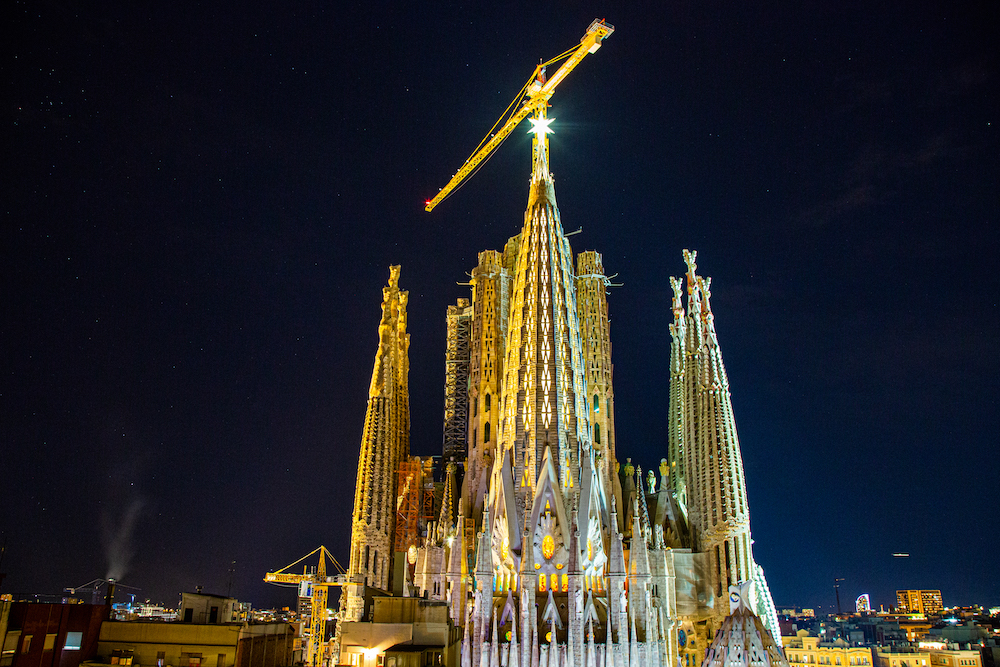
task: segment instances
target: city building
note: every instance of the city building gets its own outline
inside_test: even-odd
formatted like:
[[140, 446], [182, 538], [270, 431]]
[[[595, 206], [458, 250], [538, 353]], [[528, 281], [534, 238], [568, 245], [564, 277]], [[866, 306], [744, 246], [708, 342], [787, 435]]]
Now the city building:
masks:
[[786, 659], [791, 667], [806, 667], [816, 665], [828, 665], [836, 667], [851, 667], [855, 666], [870, 667], [874, 664], [871, 649], [867, 647], [854, 646], [842, 639], [838, 639], [832, 642], [821, 642], [819, 637], [812, 636], [805, 630], [800, 630], [793, 636], [787, 636], [782, 638]]
[[441, 653], [444, 664], [482, 665], [502, 654], [509, 664], [583, 664], [588, 654], [617, 664], [699, 665], [726, 616], [729, 586], [751, 581], [745, 600], [780, 648], [777, 615], [762, 571], [754, 559], [742, 456], [710, 299], [710, 279], [698, 274], [695, 253], [684, 251], [686, 277], [669, 279], [673, 290], [670, 367], [649, 369], [650, 377], [670, 381], [662, 459], [645, 471], [624, 454], [629, 444], [618, 442], [606, 270], [599, 252], [573, 253], [563, 227], [550, 168], [545, 118], [536, 118], [527, 208], [521, 230], [499, 249], [482, 251], [470, 275], [471, 294], [448, 308], [443, 456], [438, 463], [409, 455], [407, 292], [400, 287], [400, 266], [389, 268], [358, 464], [347, 584], [343, 586], [333, 658], [360, 667], [384, 666], [390, 643], [413, 629], [371, 645], [358, 639], [365, 632], [379, 632], [380, 600], [410, 597], [442, 603], [453, 627], [462, 628], [461, 651]]
[[930, 658], [931, 667], [983, 667], [983, 662], [980, 650], [968, 648], [966, 649], [960, 649], [952, 645], [952, 647], [931, 648], [927, 648]]
[[239, 623], [196, 623], [145, 621], [105, 621], [101, 626], [95, 659], [88, 665], [139, 665], [146, 667], [285, 667], [293, 663], [294, 626], [288, 623], [255, 624]]
[[877, 646], [874, 650], [875, 667], [928, 667], [930, 663], [930, 655], [928, 651], [910, 647], [898, 646], [899, 647]]
[[233, 598], [219, 595], [205, 594], [200, 592], [194, 593], [182, 593], [181, 602], [177, 614], [177, 619], [186, 623], [211, 624], [232, 622], [238, 620], [237, 613], [240, 606], [237, 600]]
[[908, 619], [900, 619], [898, 623], [900, 630], [904, 632], [906, 636], [906, 640], [910, 642], [915, 642], [929, 634], [934, 626], [934, 624], [926, 620]]
[[451, 621], [446, 603], [418, 598], [392, 597], [378, 597], [373, 600], [372, 620], [347, 624], [341, 635], [340, 664], [360, 667], [364, 665], [366, 657], [376, 655], [381, 657], [383, 667], [428, 667], [436, 665], [458, 664], [462, 632]]
[[962, 623], [940, 623], [929, 629], [928, 634], [932, 640], [936, 638], [948, 643], [966, 644], [970, 643], [981, 644], [991, 636], [990, 630], [973, 622], [967, 621]]
[[41, 603], [0, 601], [0, 636], [2, 640], [2, 651], [0, 655], [0, 667], [76, 667], [96, 654], [98, 636], [102, 622], [107, 619], [110, 609], [110, 605]]
[[901, 613], [920, 614], [927, 616], [940, 616], [943, 610], [941, 590], [897, 590], [897, 608]]

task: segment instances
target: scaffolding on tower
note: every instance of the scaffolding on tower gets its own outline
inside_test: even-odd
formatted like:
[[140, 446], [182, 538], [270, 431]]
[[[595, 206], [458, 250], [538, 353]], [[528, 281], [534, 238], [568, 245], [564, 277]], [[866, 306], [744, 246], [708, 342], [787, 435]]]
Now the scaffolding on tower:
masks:
[[464, 462], [468, 454], [467, 436], [469, 420], [469, 396], [470, 338], [472, 322], [472, 309], [468, 299], [458, 299], [457, 305], [448, 307], [447, 318], [447, 336], [445, 370], [445, 396], [443, 450], [445, 459], [457, 462]]

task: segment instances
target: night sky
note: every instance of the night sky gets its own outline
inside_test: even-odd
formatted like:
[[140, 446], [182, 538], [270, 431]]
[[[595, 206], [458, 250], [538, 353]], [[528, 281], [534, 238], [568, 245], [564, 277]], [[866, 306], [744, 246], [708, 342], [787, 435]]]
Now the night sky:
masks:
[[888, 606], [897, 588], [941, 588], [945, 604], [1000, 604], [997, 510], [1000, 365], [998, 139], [998, 2], [734, 3], [682, 1], [601, 6], [588, 2], [498, 7], [372, 2], [352, 6], [294, 1], [262, 3], [11, 2], [5, 8], [14, 31], [2, 47], [2, 308], [0, 312], [0, 543], [6, 540], [4, 593], [48, 595], [110, 573], [168, 606], [197, 585], [263, 606], [295, 604], [290, 592], [263, 584], [262, 577], [324, 543], [346, 564], [356, 464], [388, 265], [402, 264], [401, 285], [410, 292], [412, 454], [441, 453], [446, 314], [483, 249], [498, 249], [521, 228], [530, 171], [530, 138], [520, 127], [477, 176], [430, 215], [422, 210], [492, 125], [537, 63], [575, 45], [594, 17], [605, 17], [617, 31], [560, 86], [553, 99], [552, 169], [563, 220], [575, 251], [596, 248], [619, 283], [610, 300], [619, 454], [648, 469], [665, 456], [671, 276], [683, 274], [682, 248], [697, 249], [700, 272], [712, 277], [713, 309], [731, 384], [747, 480], [755, 550], [778, 604], [832, 608], [837, 577], [845, 607], [861, 592]]

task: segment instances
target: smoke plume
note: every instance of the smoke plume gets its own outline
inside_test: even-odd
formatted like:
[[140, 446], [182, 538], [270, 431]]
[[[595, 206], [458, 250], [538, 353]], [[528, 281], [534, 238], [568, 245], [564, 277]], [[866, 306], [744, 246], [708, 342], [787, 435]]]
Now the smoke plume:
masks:
[[106, 578], [120, 580], [124, 577], [128, 570], [135, 552], [132, 538], [134, 529], [144, 506], [144, 501], [140, 498], [134, 498], [119, 516], [114, 516], [106, 511], [102, 517], [102, 525], [105, 549], [108, 560], [108, 569]]

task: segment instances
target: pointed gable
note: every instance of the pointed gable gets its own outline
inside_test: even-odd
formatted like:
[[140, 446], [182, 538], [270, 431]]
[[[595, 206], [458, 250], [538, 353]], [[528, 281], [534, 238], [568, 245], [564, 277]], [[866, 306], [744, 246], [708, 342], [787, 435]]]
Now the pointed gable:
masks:
[[546, 446], [544, 452], [538, 481], [535, 490], [532, 506], [531, 525], [533, 529], [533, 544], [524, 547], [534, 546], [533, 555], [536, 569], [544, 573], [564, 572], [568, 561], [570, 538], [570, 528], [561, 491], [550, 448]]

